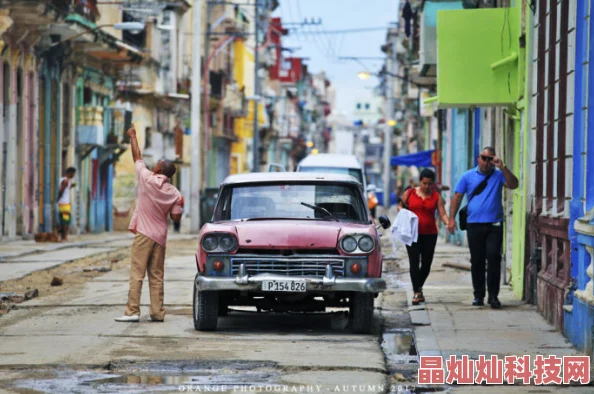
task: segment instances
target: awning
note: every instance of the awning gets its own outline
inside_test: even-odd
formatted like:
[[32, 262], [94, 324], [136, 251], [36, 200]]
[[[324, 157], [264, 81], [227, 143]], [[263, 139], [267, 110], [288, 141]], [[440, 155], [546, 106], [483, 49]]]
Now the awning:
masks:
[[432, 159], [435, 150], [429, 150], [410, 154], [397, 156], [393, 156], [390, 161], [391, 166], [410, 166], [425, 167], [429, 167], [433, 166]]

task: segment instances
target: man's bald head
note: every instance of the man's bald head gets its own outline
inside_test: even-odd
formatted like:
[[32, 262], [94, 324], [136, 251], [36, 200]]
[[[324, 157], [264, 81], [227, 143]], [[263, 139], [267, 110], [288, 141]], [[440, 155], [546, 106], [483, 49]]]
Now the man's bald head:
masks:
[[166, 176], [170, 179], [176, 172], [176, 167], [174, 163], [168, 160], [160, 160], [157, 164], [156, 168], [155, 169], [155, 173], [161, 174]]

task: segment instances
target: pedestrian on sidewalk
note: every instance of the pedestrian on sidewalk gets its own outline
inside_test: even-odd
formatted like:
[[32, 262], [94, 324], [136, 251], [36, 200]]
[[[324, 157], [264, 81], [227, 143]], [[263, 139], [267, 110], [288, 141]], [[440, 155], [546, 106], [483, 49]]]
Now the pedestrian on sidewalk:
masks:
[[485, 269], [487, 260], [487, 277], [488, 303], [495, 309], [499, 309], [502, 305], [498, 298], [500, 287], [501, 267], [501, 251], [503, 239], [503, 232], [502, 225], [503, 219], [502, 188], [516, 189], [519, 183], [517, 177], [506, 167], [501, 159], [497, 157], [493, 147], [485, 147], [478, 158], [478, 166], [464, 173], [457, 185], [451, 203], [450, 216], [448, 230], [453, 234], [457, 227], [455, 218], [465, 193], [468, 197], [466, 227], [468, 241], [471, 257], [471, 269], [474, 297], [473, 305], [478, 306], [484, 305], [485, 290]]
[[127, 132], [130, 139], [132, 154], [135, 164], [138, 183], [138, 201], [128, 229], [135, 234], [131, 252], [131, 266], [128, 299], [124, 316], [115, 319], [119, 322], [138, 322], [140, 315], [140, 304], [142, 284], [146, 272], [149, 280], [150, 304], [150, 320], [163, 322], [165, 316], [164, 301], [164, 266], [169, 215], [174, 222], [180, 222], [182, 213], [183, 199], [181, 194], [169, 181], [176, 171], [176, 167], [172, 162], [165, 160], [159, 161], [152, 172], [147, 169], [141, 154], [134, 127]]
[[399, 205], [398, 210], [405, 208], [417, 215], [418, 219], [418, 239], [409, 246], [406, 246], [408, 254], [410, 267], [410, 273], [414, 294], [412, 301], [413, 306], [425, 301], [422, 288], [429, 275], [432, 263], [438, 236], [438, 229], [436, 223], [436, 211], [445, 225], [449, 223], [444, 201], [440, 193], [436, 191], [434, 186], [436, 175], [431, 169], [423, 169], [420, 174], [420, 185], [409, 189], [404, 195]]
[[70, 192], [71, 188], [77, 185], [72, 181], [77, 170], [73, 167], [68, 167], [65, 171], [64, 175], [60, 180], [60, 188], [58, 196], [58, 209], [60, 221], [59, 230], [61, 234], [61, 242], [68, 242], [68, 233], [71, 222], [71, 209]]

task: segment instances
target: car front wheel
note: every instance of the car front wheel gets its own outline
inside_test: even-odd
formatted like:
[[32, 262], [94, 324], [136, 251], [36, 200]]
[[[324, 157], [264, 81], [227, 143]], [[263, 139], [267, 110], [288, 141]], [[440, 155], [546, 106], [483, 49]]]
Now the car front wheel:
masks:
[[358, 333], [369, 333], [371, 329], [374, 309], [374, 298], [373, 294], [367, 293], [354, 293], [351, 299], [349, 313], [350, 311], [350, 321], [353, 332]]
[[198, 290], [196, 284], [194, 284], [193, 309], [193, 317], [195, 329], [199, 331], [212, 331], [216, 330], [219, 311], [218, 303], [219, 299], [218, 291], [202, 291]]

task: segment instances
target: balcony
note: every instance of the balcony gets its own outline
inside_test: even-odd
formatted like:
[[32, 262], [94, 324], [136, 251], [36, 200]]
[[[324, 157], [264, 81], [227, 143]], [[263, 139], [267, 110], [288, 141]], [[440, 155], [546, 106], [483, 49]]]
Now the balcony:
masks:
[[79, 107], [80, 118], [79, 119], [79, 124], [77, 127], [77, 143], [80, 145], [103, 145], [105, 141], [104, 125], [103, 118], [103, 107], [93, 106], [86, 106], [82, 107]]
[[93, 22], [100, 18], [100, 14], [97, 5], [97, 0], [51, 0], [50, 2], [53, 7], [61, 11], [66, 13], [70, 13], [74, 12], [88, 19]]
[[419, 52], [420, 70], [419, 75], [429, 77], [435, 78], [437, 74], [437, 12], [443, 10], [455, 10], [462, 9], [462, 2], [458, 1], [451, 1], [429, 0], [425, 2], [422, 12], [420, 23], [420, 48]]
[[239, 117], [243, 117], [247, 116], [247, 109], [245, 97], [244, 93], [240, 91], [236, 85], [231, 85], [226, 87], [224, 96], [223, 101], [223, 106], [226, 113], [232, 116]]

